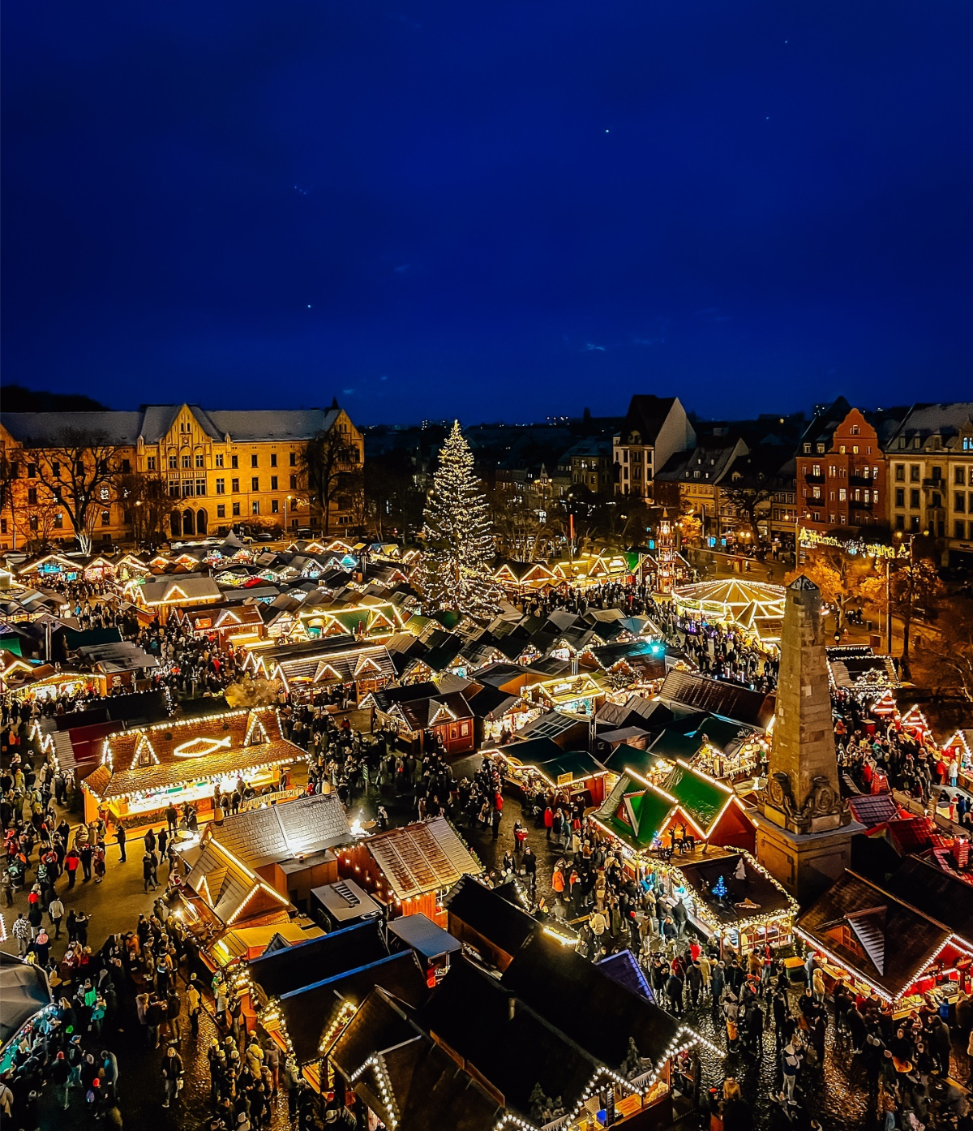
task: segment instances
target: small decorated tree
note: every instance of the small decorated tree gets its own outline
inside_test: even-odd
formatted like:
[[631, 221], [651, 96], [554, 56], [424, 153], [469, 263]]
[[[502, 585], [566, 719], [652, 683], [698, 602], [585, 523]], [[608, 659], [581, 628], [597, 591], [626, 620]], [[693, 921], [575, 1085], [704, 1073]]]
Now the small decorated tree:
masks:
[[426, 505], [423, 538], [425, 543], [420, 578], [421, 590], [428, 610], [451, 610], [483, 616], [490, 616], [497, 611], [498, 591], [491, 578], [491, 564], [494, 553], [494, 538], [482, 485], [474, 472], [473, 456], [457, 421], [440, 452], [439, 464]]

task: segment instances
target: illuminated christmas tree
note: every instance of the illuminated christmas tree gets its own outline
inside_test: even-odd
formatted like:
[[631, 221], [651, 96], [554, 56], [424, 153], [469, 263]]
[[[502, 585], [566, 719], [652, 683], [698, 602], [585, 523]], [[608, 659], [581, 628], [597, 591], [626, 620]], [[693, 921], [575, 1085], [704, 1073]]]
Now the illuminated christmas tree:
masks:
[[712, 889], [712, 894], [719, 899], [725, 899], [728, 890], [722, 873], [718, 878]]
[[440, 452], [439, 463], [425, 509], [423, 535], [425, 545], [421, 573], [421, 589], [428, 611], [453, 610], [478, 615], [490, 615], [497, 611], [498, 591], [491, 578], [491, 563], [494, 556], [494, 539], [487, 505], [480, 481], [475, 474], [472, 454], [457, 421]]

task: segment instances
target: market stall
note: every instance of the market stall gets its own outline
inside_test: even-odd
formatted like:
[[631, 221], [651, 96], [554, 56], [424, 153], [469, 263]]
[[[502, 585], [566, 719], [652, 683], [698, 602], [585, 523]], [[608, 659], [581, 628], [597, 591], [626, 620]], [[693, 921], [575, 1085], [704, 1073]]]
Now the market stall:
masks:
[[506, 781], [525, 795], [539, 790], [555, 790], [562, 794], [568, 803], [580, 802], [585, 808], [600, 805], [605, 795], [605, 779], [607, 771], [600, 762], [584, 750], [564, 751], [550, 739], [538, 738], [518, 741], [488, 753], [503, 762]]
[[133, 829], [161, 822], [166, 807], [192, 805], [200, 822], [212, 816], [214, 790], [232, 794], [239, 782], [258, 790], [279, 788], [285, 768], [306, 758], [304, 750], [284, 738], [276, 708], [256, 708], [222, 712], [216, 715], [169, 721], [154, 726], [113, 733], [106, 737], [100, 766], [83, 781], [86, 821], [96, 820], [99, 809], [107, 811], [112, 821]]

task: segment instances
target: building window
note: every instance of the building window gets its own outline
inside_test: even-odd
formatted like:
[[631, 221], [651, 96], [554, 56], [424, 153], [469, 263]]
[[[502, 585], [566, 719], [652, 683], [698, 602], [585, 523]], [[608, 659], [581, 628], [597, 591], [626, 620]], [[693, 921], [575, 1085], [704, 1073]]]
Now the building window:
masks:
[[905, 507], [905, 495], [904, 488], [897, 488], [895, 491], [895, 507]]
[[920, 482], [920, 466], [916, 464], [917, 465], [910, 465], [910, 482]]
[[259, 477], [251, 477], [251, 489], [254, 493], [259, 491]]
[[234, 454], [231, 457], [231, 469], [238, 469], [238, 456]]
[[240, 516], [241, 512], [241, 506], [239, 502], [234, 502], [232, 505], [232, 513], [234, 517]]
[[225, 481], [222, 477], [215, 480], [215, 492], [217, 495], [221, 495], [225, 494]]
[[29, 526], [30, 530], [36, 532], [39, 526], [39, 520], [37, 515], [29, 515]]
[[168, 468], [174, 470], [178, 468], [178, 458], [175, 454], [171, 454], [168, 458]]
[[954, 538], [959, 539], [964, 539], [965, 535], [965, 524], [964, 520], [954, 520]]
[[258, 468], [258, 454], [251, 454], [251, 468]]
[[207, 492], [206, 487], [206, 482], [205, 478], [196, 479], [196, 495], [199, 497], [205, 496]]
[[278, 490], [278, 476], [271, 476], [271, 486], [270, 488], [273, 492]]
[[131, 464], [129, 459], [122, 459], [121, 464], [121, 472], [124, 474], [128, 474], [131, 470]]
[[8, 526], [6, 518], [0, 518], [0, 534], [6, 535], [8, 532]]
[[962, 443], [962, 447], [964, 451], [973, 451], [973, 437], [963, 437]]
[[200, 469], [204, 467], [204, 453], [195, 453], [195, 467]]
[[[877, 507], [879, 503], [879, 494], [878, 490], [873, 490], [872, 494], [872, 498], [873, 504]], [[867, 491], [866, 493], [866, 502], [867, 500]]]
[[192, 497], [194, 492], [194, 484], [192, 480], [184, 480], [181, 485], [182, 489], [182, 497]]
[[954, 469], [954, 484], [960, 486], [965, 485], [966, 480], [965, 467], [959, 466]]
[[[821, 465], [816, 463], [812, 465], [812, 474], [815, 476], [821, 476]], [[832, 466], [832, 475], [834, 472]]]
[[110, 510], [103, 510], [101, 513], [101, 526], [109, 526], [111, 521]]
[[904, 516], [900, 514], [895, 516], [895, 526], [896, 530], [900, 531], [904, 531], [905, 525]]
[[859, 455], [859, 446], [857, 445], [853, 445], [852, 449], [852, 453], [855, 455]]
[[271, 501], [271, 513], [279, 513], [279, 502], [276, 498]]
[[289, 465], [293, 467], [297, 465], [297, 453], [294, 451], [289, 451]]
[[38, 502], [38, 493], [36, 488], [29, 488], [27, 494], [27, 501], [29, 506], [36, 506]]
[[64, 521], [64, 517], [63, 513], [59, 512], [54, 515], [53, 525], [55, 529], [63, 529]]
[[965, 513], [965, 494], [961, 492], [957, 492], [954, 496], [954, 511], [961, 513]]
[[910, 509], [919, 509], [920, 505], [920, 492], [914, 489], [910, 491]]
[[170, 480], [168, 486], [168, 493], [171, 498], [180, 498], [180, 485], [178, 480]]
[[156, 458], [152, 456], [147, 457], [147, 470], [152, 471], [156, 471]]
[[839, 497], [839, 501], [845, 502], [847, 498], [847, 492], [845, 488], [841, 488], [838, 493]]
[[215, 465], [218, 469], [224, 467], [224, 456], [221, 452], [215, 455]]
[[277, 467], [277, 452], [272, 452], [270, 456], [270, 467]]
[[181, 460], [181, 467], [184, 469], [189, 469], [191, 465], [191, 460], [190, 455], [187, 453], [182, 455]]
[[217, 518], [225, 518], [225, 504], [218, 504], [216, 510], [217, 508]]
[[260, 507], [259, 500], [253, 500], [251, 506], [252, 504], [252, 515], [259, 515], [260, 511]]
[[233, 478], [231, 481], [231, 490], [233, 494], [238, 494], [240, 491], [240, 482], [239, 478]]
[[291, 490], [296, 490], [298, 485], [297, 479], [297, 475], [290, 475], [289, 480], [289, 485]]

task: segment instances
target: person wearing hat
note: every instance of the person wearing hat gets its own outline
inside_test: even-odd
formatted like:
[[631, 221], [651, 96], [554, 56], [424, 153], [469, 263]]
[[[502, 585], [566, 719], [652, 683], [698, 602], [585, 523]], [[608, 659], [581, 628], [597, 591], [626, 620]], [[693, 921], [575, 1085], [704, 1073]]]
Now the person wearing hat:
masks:
[[68, 1083], [71, 1072], [71, 1067], [66, 1058], [63, 1050], [57, 1053], [55, 1059], [50, 1068], [50, 1078], [56, 1089], [63, 1086], [63, 1109], [67, 1109], [69, 1105], [69, 1087]]

